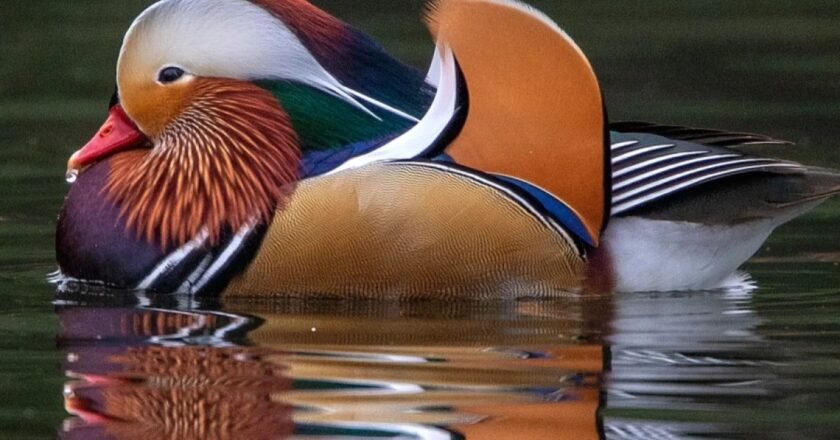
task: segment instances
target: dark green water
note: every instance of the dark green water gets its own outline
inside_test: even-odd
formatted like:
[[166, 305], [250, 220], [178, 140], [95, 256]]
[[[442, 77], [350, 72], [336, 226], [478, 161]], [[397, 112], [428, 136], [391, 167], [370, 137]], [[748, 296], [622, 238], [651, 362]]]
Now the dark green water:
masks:
[[[354, 435], [358, 438], [437, 438], [445, 426], [474, 438], [791, 438], [836, 438], [840, 423], [840, 206], [836, 200], [776, 232], [763, 252], [746, 267], [760, 287], [752, 292], [662, 294], [533, 302], [476, 304], [298, 303], [201, 305], [161, 300], [140, 308], [87, 299], [85, 305], [64, 299], [58, 303], [44, 276], [54, 269], [53, 226], [66, 186], [62, 178], [68, 155], [87, 140], [102, 120], [113, 85], [114, 64], [123, 31], [148, 1], [78, 0], [0, 1], [0, 296], [0, 438], [50, 438], [65, 430], [68, 438], [95, 438], [103, 432], [87, 430], [65, 412], [62, 393], [68, 372], [87, 375], [87, 382], [73, 391], [117, 419], [125, 438], [211, 438], [207, 432], [149, 429], [176, 421], [156, 419], [164, 402], [174, 401], [212, 408], [233, 407], [243, 438]], [[613, 119], [633, 119], [762, 132], [800, 145], [766, 153], [840, 168], [840, 3], [833, 1], [560, 2], [532, 1], [560, 23], [580, 44], [599, 72]], [[402, 59], [422, 67], [432, 48], [419, 19], [422, 1], [333, 1], [317, 3], [374, 35]]]

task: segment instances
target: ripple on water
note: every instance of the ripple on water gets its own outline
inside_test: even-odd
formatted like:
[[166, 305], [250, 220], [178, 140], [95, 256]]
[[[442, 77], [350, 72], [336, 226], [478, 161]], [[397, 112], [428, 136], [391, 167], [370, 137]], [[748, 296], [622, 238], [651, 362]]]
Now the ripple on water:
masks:
[[62, 429], [63, 438], [446, 438], [518, 439], [523, 438], [759, 438], [771, 432], [782, 438], [807, 431], [813, 438], [830, 438], [840, 423], [832, 408], [839, 408], [836, 347], [822, 353], [816, 346], [800, 346], [791, 327], [771, 324], [786, 302], [820, 304], [826, 316], [835, 316], [840, 303], [827, 293], [792, 298], [768, 293], [759, 300], [747, 289], [740, 291], [581, 297], [542, 301], [441, 303], [433, 302], [305, 301], [289, 299], [266, 303], [233, 303], [211, 306], [169, 298], [143, 307], [72, 301], [63, 301], [57, 312], [63, 327], [59, 340], [66, 357], [65, 406], [74, 415]]

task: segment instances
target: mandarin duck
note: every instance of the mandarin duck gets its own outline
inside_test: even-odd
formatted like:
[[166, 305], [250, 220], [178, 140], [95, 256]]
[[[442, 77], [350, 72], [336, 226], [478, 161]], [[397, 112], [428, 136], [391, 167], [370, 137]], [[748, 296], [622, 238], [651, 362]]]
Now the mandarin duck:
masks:
[[587, 58], [574, 42], [546, 16], [517, 2], [494, 0], [443, 0], [432, 5], [427, 22], [438, 44], [429, 78], [389, 57], [373, 40], [302, 0], [162, 0], [143, 12], [127, 31], [117, 64], [117, 89], [105, 124], [89, 143], [70, 158], [68, 169], [75, 179], [61, 212], [57, 231], [58, 281], [65, 287], [91, 283], [114, 288], [213, 295], [324, 295], [366, 297], [496, 297], [554, 295], [597, 283], [618, 291], [684, 290], [722, 287], [739, 265], [755, 253], [773, 229], [840, 191], [840, 173], [742, 153], [737, 146], [778, 141], [763, 136], [634, 123], [609, 125], [598, 81]]

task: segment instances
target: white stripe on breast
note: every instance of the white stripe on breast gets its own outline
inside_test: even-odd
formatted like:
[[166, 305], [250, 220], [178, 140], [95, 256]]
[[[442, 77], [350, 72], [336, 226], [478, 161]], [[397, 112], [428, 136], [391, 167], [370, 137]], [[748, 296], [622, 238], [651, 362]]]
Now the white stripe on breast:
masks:
[[160, 263], [155, 268], [147, 277], [136, 286], [136, 290], [147, 290], [153, 286], [163, 274], [180, 264], [182, 260], [195, 250], [205, 245], [209, 237], [209, 233], [204, 229], [198, 236], [170, 254]]
[[178, 289], [176, 293], [190, 293], [191, 288], [205, 272], [212, 262], [212, 255], [207, 255], [200, 263], [196, 268], [187, 278], [184, 282]]
[[253, 221], [240, 229], [230, 242], [216, 259], [210, 267], [191, 288], [191, 293], [196, 293], [201, 291], [214, 277], [219, 271], [225, 267], [231, 258], [237, 254], [246, 238], [251, 234], [257, 222]]

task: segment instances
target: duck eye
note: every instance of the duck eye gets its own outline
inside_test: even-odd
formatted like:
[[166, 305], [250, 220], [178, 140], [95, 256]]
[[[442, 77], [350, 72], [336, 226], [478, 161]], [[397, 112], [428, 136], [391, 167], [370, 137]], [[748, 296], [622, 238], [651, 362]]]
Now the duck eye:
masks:
[[175, 81], [181, 78], [185, 73], [181, 68], [169, 66], [162, 69], [159, 73], [158, 77], [158, 81], [163, 84], [167, 84]]

